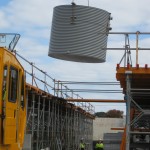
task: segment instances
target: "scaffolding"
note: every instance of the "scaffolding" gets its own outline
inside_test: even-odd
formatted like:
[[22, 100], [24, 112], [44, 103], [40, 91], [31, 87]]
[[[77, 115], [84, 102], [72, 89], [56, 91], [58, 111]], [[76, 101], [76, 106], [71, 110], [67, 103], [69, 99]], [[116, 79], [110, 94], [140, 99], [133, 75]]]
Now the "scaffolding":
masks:
[[[71, 90], [66, 86], [58, 80], [54, 79], [44, 71], [39, 68], [32, 62], [30, 62], [20, 55], [14, 50], [16, 56], [27, 64], [25, 66], [29, 65], [30, 70], [26, 70], [26, 79], [28, 83], [26, 83], [27, 103], [27, 116], [26, 133], [25, 140], [28, 140], [27, 144], [29, 145], [29, 149], [34, 150], [39, 150], [43, 149], [50, 150], [79, 150], [80, 140], [83, 139], [86, 145], [86, 150], [91, 150], [93, 145], [92, 140], [93, 142], [93, 120], [95, 117], [94, 115], [95, 111], [93, 106], [88, 102], [68, 102], [66, 98], [82, 98], [72, 90]], [[63, 92], [62, 88], [65, 89]], [[35, 75], [38, 74], [38, 77]]]
[[[39, 68], [32, 62], [30, 62], [22, 56], [18, 54], [16, 50], [14, 49], [20, 37], [20, 34], [10, 34], [0, 33], [0, 46], [7, 48], [11, 52], [13, 53], [19, 63], [25, 66], [26, 87], [26, 95], [27, 101], [25, 101], [25, 105], [27, 102], [27, 107], [21, 109], [27, 109], [26, 120], [26, 131], [24, 145], [24, 150], [79, 150], [79, 143], [82, 138], [86, 145], [86, 150], [91, 150], [93, 145], [92, 143], [93, 137], [93, 119], [95, 118], [94, 113], [94, 108], [89, 102], [85, 103], [81, 102], [67, 102], [66, 98], [70, 97], [73, 98], [82, 98], [77, 94], [73, 91], [69, 90], [69, 88], [65, 86], [61, 82], [61, 84], [44, 71]], [[11, 149], [18, 147], [21, 148], [19, 141], [17, 141], [17, 147], [15, 142], [15, 146], [11, 148], [12, 140], [10, 145]], [[66, 89], [67, 91], [59, 90], [60, 86]], [[18, 103], [18, 107], [17, 109], [21, 107]], [[15, 113], [13, 118], [17, 119], [16, 118]], [[71, 91], [68, 94], [68, 90]], [[23, 139], [22, 135], [19, 135]], [[5, 150], [5, 143], [4, 148]]]
[[150, 87], [150, 68], [148, 68], [146, 64], [145, 67], [139, 67], [138, 64], [135, 68], [130, 66], [126, 67], [121, 67], [117, 68], [117, 80], [119, 80], [122, 88], [125, 95], [126, 105], [127, 110], [126, 115], [126, 128], [124, 136], [125, 136], [124, 141], [122, 141], [122, 144], [124, 144], [124, 149], [128, 150], [132, 150], [136, 148], [148, 149], [149, 150], [150, 148], [150, 104], [149, 100], [150, 94], [149, 95]]
[[[150, 82], [149, 84], [150, 78], [150, 69], [147, 64], [142, 68], [139, 67], [138, 62], [138, 50], [140, 50], [138, 46], [139, 34], [150, 34], [150, 33], [143, 33], [138, 32], [134, 33], [119, 33], [125, 35], [125, 48], [118, 48], [118, 50], [125, 50], [123, 57], [120, 62], [117, 66], [117, 80], [120, 81], [121, 86], [125, 95], [126, 109], [127, 107], [126, 116], [126, 127], [125, 127], [120, 148], [122, 150], [133, 150], [137, 148], [150, 149], [149, 144], [150, 146], [150, 104], [148, 100], [149, 98]], [[92, 149], [91, 143], [92, 127], [92, 118], [86, 115], [82, 112], [89, 108], [87, 106], [86, 109], [81, 109], [72, 104], [67, 103], [67, 105], [57, 106], [59, 99], [58, 97], [66, 98], [66, 100], [71, 98], [71, 100], [74, 99], [74, 92], [114, 92], [116, 93], [121, 91], [116, 90], [106, 91], [102, 90], [80, 89], [69, 89], [63, 81], [58, 81], [54, 80], [54, 94], [58, 99], [52, 102], [49, 98], [50, 104], [47, 106], [50, 106], [50, 110], [45, 109], [45, 105], [46, 99], [41, 100], [40, 106], [41, 110], [41, 118], [39, 119], [42, 125], [42, 130], [38, 132], [41, 133], [40, 138], [45, 137], [44, 133], [47, 132], [44, 122], [45, 118], [45, 110], [49, 112], [49, 118], [55, 118], [56, 119], [49, 119], [53, 125], [49, 125], [49, 129], [51, 136], [49, 138], [51, 142], [45, 143], [43, 139], [40, 140], [42, 146], [37, 148], [44, 148], [48, 147], [52, 149], [57, 149], [63, 150], [76, 149], [79, 144], [79, 139], [83, 138], [83, 134], [84, 132], [84, 137], [87, 145], [87, 149], [90, 150]], [[136, 48], [131, 48], [129, 41], [129, 34], [136, 34]], [[136, 67], [132, 67], [131, 54], [131, 50], [136, 50]], [[33, 117], [36, 115], [32, 115], [31, 119], [29, 119], [31, 123], [31, 131], [32, 139], [35, 139], [34, 136], [34, 123], [36, 119]], [[34, 114], [35, 112], [35, 106], [39, 105], [34, 103], [29, 104], [32, 106], [30, 112]], [[37, 145], [39, 143], [34, 140], [32, 145], [33, 150]], [[124, 58], [124, 68], [119, 66]], [[141, 48], [141, 50], [145, 50], [149, 50], [149, 48]], [[60, 123], [63, 127], [62, 126], [60, 130], [58, 125], [59, 125]], [[84, 99], [76, 95], [78, 99]], [[60, 116], [64, 116], [62, 120]], [[114, 34], [120, 34], [118, 33], [111, 33]], [[54, 115], [53, 117], [50, 115]]]
[[28, 84], [26, 85], [27, 89], [28, 102], [27, 113], [27, 121], [26, 134], [31, 135], [32, 142], [31, 145], [31, 149], [34, 150], [46, 149], [69, 150], [74, 150], [79, 149], [80, 138], [81, 140], [83, 137], [85, 144], [86, 142], [86, 148], [87, 150], [91, 150], [92, 149], [93, 131], [93, 122], [94, 116], [87, 112], [81, 108], [71, 103], [69, 103], [64, 99], [53, 96], [42, 91]]
[[[86, 145], [87, 150], [92, 150], [92, 140], [94, 112], [94, 107], [89, 103], [83, 103], [83, 98], [73, 92], [90, 92], [115, 93], [122, 92], [119, 90], [114, 90], [80, 89], [69, 89], [66, 85], [68, 83], [54, 79], [46, 73], [46, 72], [35, 66], [33, 62], [30, 62], [21, 56], [12, 48], [12, 52], [14, 52], [16, 56], [20, 58], [30, 65], [31, 71], [26, 71], [26, 76], [27, 82], [29, 79], [28, 74], [31, 78], [32, 85], [26, 84], [28, 102], [27, 109], [27, 123], [26, 134], [31, 136], [31, 150], [49, 149], [56, 150], [75, 150], [79, 148], [79, 141], [83, 138]], [[125, 48], [101, 48], [106, 50], [124, 50], [124, 54], [120, 62], [117, 66], [117, 80], [119, 81], [125, 95], [124, 100], [126, 103], [127, 112], [126, 110], [126, 126], [123, 134], [121, 146], [121, 150], [148, 149], [150, 149], [150, 104], [149, 100], [150, 96], [149, 92], [150, 90], [150, 69], [147, 64], [143, 68], [139, 67], [138, 60], [138, 50], [150, 50], [150, 48], [139, 48], [139, 35], [149, 35], [149, 32], [138, 32], [113, 32], [108, 34], [120, 34], [125, 36]], [[129, 34], [136, 35], [136, 47], [134, 48], [130, 46], [129, 39]], [[136, 65], [134, 68], [131, 60], [131, 50], [136, 50]], [[37, 71], [41, 72], [42, 76], [35, 76], [35, 74]], [[124, 68], [119, 66], [124, 58]], [[70, 103], [67, 101], [77, 99], [77, 102], [70, 101]], [[41, 83], [43, 84], [44, 90], [41, 90]], [[19, 37], [14, 39], [14, 41], [17, 41]], [[91, 99], [88, 99], [87, 102], [91, 102]], [[13, 47], [13, 43], [9, 48]], [[3, 39], [5, 42], [5, 39], [2, 35]], [[94, 82], [89, 84], [95, 84]], [[97, 84], [103, 84], [102, 82]], [[114, 84], [113, 82], [108, 84]], [[78, 99], [81, 99], [80, 103]], [[44, 78], [42, 81], [43, 76]], [[101, 102], [103, 101], [99, 100]]]
[[[125, 34], [125, 52], [120, 62], [117, 66], [117, 72], [116, 77], [119, 82], [120, 80], [120, 84], [123, 89], [124, 99], [126, 102], [126, 125], [125, 127], [121, 145], [120, 149], [123, 150], [129, 150], [140, 149], [145, 150], [143, 149], [149, 150], [150, 148], [150, 117], [150, 105], [149, 101], [150, 93], [149, 95], [150, 85], [150, 69], [146, 63], [144, 67], [139, 67], [138, 61], [139, 39], [139, 35], [150, 34], [148, 33], [141, 33], [138, 31], [135, 33], [131, 33]], [[131, 57], [131, 51], [129, 39], [129, 34], [135, 34], [136, 36], [136, 63], [135, 67], [133, 67]], [[120, 65], [123, 59], [124, 59], [124, 67], [120, 67]], [[149, 50], [149, 48], [140, 48], [140, 50]]]

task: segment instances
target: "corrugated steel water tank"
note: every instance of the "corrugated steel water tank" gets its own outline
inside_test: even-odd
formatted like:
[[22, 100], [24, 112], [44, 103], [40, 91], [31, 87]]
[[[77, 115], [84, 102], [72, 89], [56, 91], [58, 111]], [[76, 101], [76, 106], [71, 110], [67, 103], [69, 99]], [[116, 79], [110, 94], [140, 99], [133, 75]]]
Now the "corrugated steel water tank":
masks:
[[58, 6], [54, 8], [52, 24], [51, 35], [49, 50], [49, 56], [60, 59], [79, 62], [96, 63], [98, 63], [105, 62], [106, 56], [106, 49], [101, 49], [107, 47], [107, 35], [109, 31], [110, 27], [109, 25], [110, 19], [110, 13], [104, 10], [92, 7], [76, 5], [72, 5], [64, 5]]

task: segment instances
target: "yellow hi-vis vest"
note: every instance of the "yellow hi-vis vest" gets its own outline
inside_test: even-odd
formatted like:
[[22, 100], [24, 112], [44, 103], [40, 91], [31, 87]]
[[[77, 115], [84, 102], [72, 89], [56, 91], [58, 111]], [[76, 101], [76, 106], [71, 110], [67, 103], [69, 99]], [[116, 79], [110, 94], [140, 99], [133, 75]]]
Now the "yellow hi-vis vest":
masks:
[[80, 148], [85, 148], [85, 144], [84, 143], [80, 143]]
[[97, 143], [95, 147], [96, 148], [104, 148], [104, 147], [103, 143]]

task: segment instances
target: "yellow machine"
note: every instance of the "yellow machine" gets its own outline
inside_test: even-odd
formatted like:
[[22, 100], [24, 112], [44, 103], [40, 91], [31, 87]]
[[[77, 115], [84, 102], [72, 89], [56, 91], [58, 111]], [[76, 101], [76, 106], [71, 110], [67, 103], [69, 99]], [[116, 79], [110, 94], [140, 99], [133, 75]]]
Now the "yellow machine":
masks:
[[24, 70], [23, 68], [15, 56], [11, 51], [4, 47], [0, 47], [0, 150], [18, 150], [22, 149], [23, 145], [25, 128], [26, 122], [26, 108], [25, 89], [25, 85]]
[[[60, 148], [67, 150], [68, 148], [72, 147], [73, 150], [77, 148], [79, 144], [79, 140], [81, 137], [81, 129], [86, 126], [84, 133], [87, 133], [83, 136], [88, 138], [87, 142], [88, 141], [92, 141], [92, 134], [92, 130], [94, 115], [90, 113], [93, 111], [93, 106], [90, 105], [76, 106], [73, 104], [69, 103], [63, 98], [59, 97], [59, 93], [53, 95], [48, 92], [48, 87], [55, 88], [55, 80], [39, 69], [44, 74], [44, 78], [49, 77], [54, 85], [53, 87], [45, 82], [47, 81], [39, 80], [44, 83], [44, 87], [47, 91], [39, 89], [37, 85], [35, 79], [33, 75], [33, 64], [32, 67], [32, 85], [26, 83], [25, 78], [26, 73], [30, 75], [29, 71], [25, 71], [23, 67], [20, 63], [19, 57], [14, 48], [17, 43], [20, 36], [19, 34], [4, 34], [0, 33], [0, 150], [16, 150], [29, 149], [33, 150], [48, 149], [56, 150]], [[90, 112], [86, 112], [82, 107], [88, 108]], [[89, 143], [89, 148], [93, 146]], [[33, 82], [35, 82], [36, 86], [35, 87]]]

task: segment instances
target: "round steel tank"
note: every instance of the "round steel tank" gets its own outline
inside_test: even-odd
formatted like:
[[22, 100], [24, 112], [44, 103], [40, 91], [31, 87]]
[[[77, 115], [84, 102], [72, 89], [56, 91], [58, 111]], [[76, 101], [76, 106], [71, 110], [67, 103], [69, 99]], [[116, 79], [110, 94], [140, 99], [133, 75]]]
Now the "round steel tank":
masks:
[[49, 49], [49, 56], [60, 59], [71, 61], [81, 62], [92, 63], [98, 63], [105, 62], [106, 57], [107, 37], [110, 27], [110, 13], [104, 10], [92, 7], [87, 6], [73, 5], [62, 5], [54, 8], [53, 17], [52, 23], [51, 34]]

